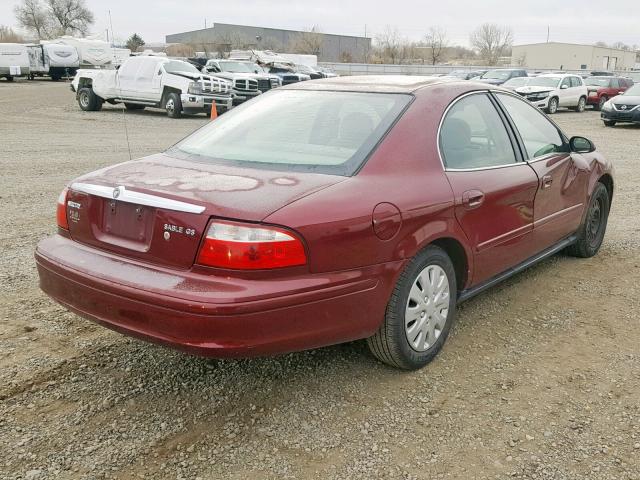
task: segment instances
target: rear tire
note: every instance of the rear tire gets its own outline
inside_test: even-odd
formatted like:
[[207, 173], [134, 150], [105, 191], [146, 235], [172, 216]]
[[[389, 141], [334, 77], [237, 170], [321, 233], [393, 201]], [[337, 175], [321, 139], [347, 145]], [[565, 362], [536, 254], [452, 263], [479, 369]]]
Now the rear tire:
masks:
[[578, 105], [575, 107], [575, 111], [581, 113], [585, 111], [586, 107], [586, 98], [584, 97], [580, 97]]
[[14, 81], [14, 77], [12, 76], [5, 76], [5, 77], [7, 81], [8, 82], [12, 82]]
[[549, 101], [546, 111], [547, 114], [554, 114], [557, 112], [558, 108], [558, 100], [556, 97], [552, 97]]
[[616, 121], [608, 120], [603, 120], [604, 125], [607, 127], [614, 127], [616, 125]]
[[604, 184], [597, 182], [591, 197], [585, 219], [577, 232], [578, 236], [578, 241], [567, 250], [570, 255], [582, 258], [588, 258], [594, 256], [599, 250], [602, 244], [606, 230], [610, 206], [610, 199], [608, 191]]
[[182, 114], [182, 107], [180, 95], [174, 92], [170, 92], [166, 97], [164, 107], [167, 113], [170, 118], [180, 118]]
[[141, 110], [145, 109], [145, 105], [141, 105], [128, 103], [124, 103], [125, 107], [128, 110]]
[[437, 246], [429, 246], [417, 254], [408, 264], [400, 275], [387, 306], [385, 318], [378, 331], [366, 341], [373, 355], [379, 360], [393, 367], [408, 370], [414, 370], [424, 367], [435, 357], [445, 342], [455, 318], [457, 295], [457, 286], [454, 267], [446, 252]]
[[93, 92], [92, 88], [88, 87], [84, 87], [79, 90], [78, 95], [78, 103], [80, 107], [84, 111], [98, 111], [102, 109], [103, 100], [99, 97]]

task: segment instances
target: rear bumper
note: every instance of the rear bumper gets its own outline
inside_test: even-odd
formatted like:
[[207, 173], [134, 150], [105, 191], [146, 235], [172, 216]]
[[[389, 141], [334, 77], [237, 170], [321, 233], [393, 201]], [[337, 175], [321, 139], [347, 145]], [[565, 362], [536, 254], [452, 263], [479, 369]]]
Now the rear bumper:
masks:
[[217, 357], [243, 357], [269, 355], [313, 348], [364, 338], [373, 334], [382, 322], [389, 294], [402, 262], [378, 265], [357, 270], [324, 274], [307, 274], [293, 278], [254, 280], [224, 277], [190, 271], [182, 271], [142, 264], [83, 245], [61, 236], [57, 235], [39, 242], [35, 255], [42, 290], [68, 309], [116, 331], [204, 356]]

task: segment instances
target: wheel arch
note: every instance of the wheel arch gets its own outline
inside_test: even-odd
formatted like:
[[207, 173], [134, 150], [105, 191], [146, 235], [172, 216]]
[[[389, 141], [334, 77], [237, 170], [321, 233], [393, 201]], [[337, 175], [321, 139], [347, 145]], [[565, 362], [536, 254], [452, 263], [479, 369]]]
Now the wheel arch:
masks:
[[162, 93], [160, 104], [161, 107], [163, 107], [170, 92], [171, 93], [177, 93], [179, 96], [182, 92], [182, 90], [178, 88], [169, 86], [164, 86]]
[[614, 181], [612, 175], [608, 173], [604, 174], [598, 178], [598, 182], [603, 183], [604, 185], [607, 189], [609, 197], [610, 203], [611, 203], [613, 199], [614, 187]]
[[456, 277], [456, 283], [458, 292], [464, 289], [468, 282], [470, 271], [470, 264], [467, 252], [460, 241], [452, 237], [443, 237], [431, 241], [429, 245], [433, 245], [438, 247], [445, 251], [451, 260], [453, 264]]

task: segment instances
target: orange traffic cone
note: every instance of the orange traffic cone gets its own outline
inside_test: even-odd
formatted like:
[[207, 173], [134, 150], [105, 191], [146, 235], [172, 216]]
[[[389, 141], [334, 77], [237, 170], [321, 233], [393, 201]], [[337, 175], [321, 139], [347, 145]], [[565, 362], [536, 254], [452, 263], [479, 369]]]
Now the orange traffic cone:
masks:
[[216, 119], [218, 117], [217, 112], [217, 110], [215, 102], [213, 103], [212, 104], [210, 118], [212, 120]]

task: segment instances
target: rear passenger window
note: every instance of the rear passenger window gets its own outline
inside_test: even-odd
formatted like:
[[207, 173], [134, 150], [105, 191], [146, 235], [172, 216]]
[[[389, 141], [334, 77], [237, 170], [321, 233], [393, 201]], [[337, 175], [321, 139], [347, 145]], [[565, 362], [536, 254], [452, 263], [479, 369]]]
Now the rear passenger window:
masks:
[[443, 122], [440, 134], [440, 146], [444, 164], [449, 169], [467, 169], [484, 168], [508, 165], [517, 162], [511, 142], [503, 122], [496, 109], [486, 94], [474, 94], [463, 98], [455, 103], [448, 112]]
[[620, 79], [611, 79], [611, 88], [619, 88], [623, 85], [620, 84], [623, 83], [618, 80]]
[[497, 94], [497, 96], [511, 118], [517, 129], [524, 144], [529, 159], [535, 159], [549, 154], [569, 151], [568, 147], [558, 129], [536, 108], [521, 99], [505, 94]]
[[583, 86], [583, 84], [582, 79], [581, 79], [578, 77], [571, 77], [571, 83], [572, 87], [579, 87]]

